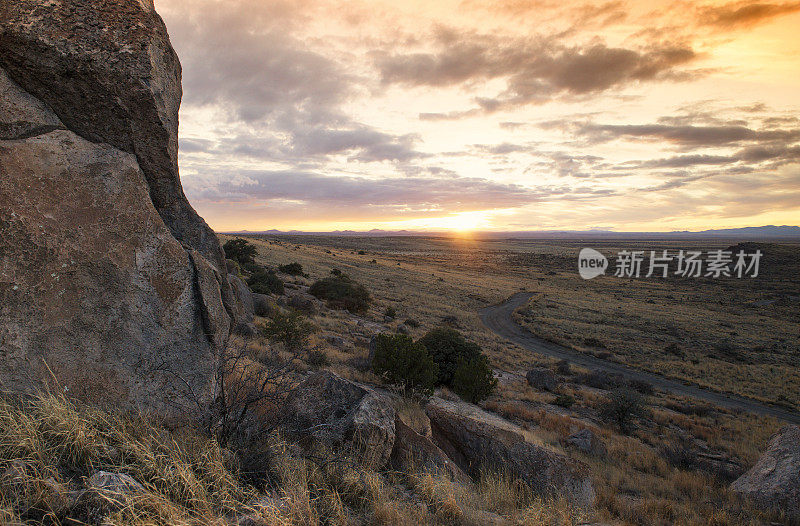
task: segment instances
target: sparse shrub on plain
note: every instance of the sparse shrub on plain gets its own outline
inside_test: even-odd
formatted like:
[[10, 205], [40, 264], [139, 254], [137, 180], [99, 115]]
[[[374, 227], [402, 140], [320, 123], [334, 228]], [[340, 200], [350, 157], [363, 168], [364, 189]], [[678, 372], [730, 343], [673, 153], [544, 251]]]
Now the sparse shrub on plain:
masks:
[[565, 359], [563, 359], [558, 362], [556, 366], [556, 370], [559, 374], [564, 375], [568, 375], [572, 374], [570, 362]]
[[467, 341], [457, 330], [447, 327], [440, 327], [430, 331], [418, 341], [429, 351], [431, 357], [438, 366], [438, 384], [451, 385], [457, 369], [462, 362], [467, 362], [477, 359], [481, 356], [481, 349], [477, 344]]
[[278, 271], [282, 273], [294, 276], [300, 276], [304, 275], [302, 264], [295, 262], [287, 264], [278, 266]]
[[453, 390], [463, 399], [476, 404], [488, 398], [496, 388], [498, 382], [490, 365], [488, 359], [485, 355], [481, 354], [479, 356], [462, 362], [455, 371], [452, 386]]
[[335, 309], [344, 309], [354, 313], [364, 313], [369, 309], [370, 297], [368, 291], [360, 284], [354, 281], [337, 269], [333, 269], [330, 276], [314, 283], [309, 289], [309, 293], [318, 298], [326, 301], [329, 307]]
[[373, 361], [373, 371], [378, 375], [383, 377], [390, 383], [402, 386], [406, 390], [425, 395], [431, 395], [437, 378], [438, 367], [429, 354], [426, 348], [418, 342], [414, 342], [411, 337], [401, 334], [379, 334], [376, 339], [376, 346]]
[[246, 240], [241, 238], [237, 238], [226, 242], [223, 246], [226, 258], [237, 262], [242, 267], [247, 267], [255, 263], [255, 257], [257, 254], [257, 250], [255, 246], [251, 244]]
[[272, 341], [281, 343], [288, 349], [293, 351], [308, 346], [309, 337], [315, 330], [314, 326], [309, 322], [299, 313], [295, 311], [291, 311], [287, 313], [278, 312], [262, 329], [263, 334]]
[[279, 295], [284, 293], [284, 286], [283, 282], [275, 273], [264, 269], [260, 269], [253, 273], [247, 281], [248, 285], [253, 292], [260, 294], [269, 294], [273, 293]]
[[647, 414], [646, 403], [646, 399], [642, 394], [631, 388], [624, 387], [613, 390], [606, 402], [602, 404], [600, 411], [601, 417], [606, 421], [617, 426], [623, 434], [629, 434], [633, 431], [636, 421]]
[[410, 318], [405, 320], [404, 324], [410, 327], [415, 328], [419, 328], [420, 324], [417, 320]]
[[308, 354], [307, 361], [310, 366], [317, 368], [325, 367], [330, 365], [330, 360], [328, 356], [325, 352], [318, 350], [311, 350]]
[[562, 407], [567, 408], [567, 409], [573, 406], [575, 402], [575, 398], [568, 394], [560, 394], [553, 400], [552, 404]]
[[387, 308], [384, 313], [384, 316], [394, 320], [397, 316], [396, 308], [395, 310], [392, 306], [388, 307]]

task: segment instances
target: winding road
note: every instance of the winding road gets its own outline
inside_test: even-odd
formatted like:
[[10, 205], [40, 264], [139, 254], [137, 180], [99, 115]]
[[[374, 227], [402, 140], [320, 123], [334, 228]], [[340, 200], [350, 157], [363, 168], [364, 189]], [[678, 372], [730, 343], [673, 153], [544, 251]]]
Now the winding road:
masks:
[[663, 376], [605, 360], [564, 347], [537, 337], [521, 326], [513, 318], [514, 311], [528, 302], [534, 294], [527, 292], [519, 292], [501, 304], [483, 308], [479, 313], [484, 325], [500, 336], [528, 350], [545, 355], [567, 360], [572, 363], [589, 369], [606, 371], [628, 378], [648, 382], [656, 388], [679, 395], [694, 397], [726, 408], [751, 412], [774, 417], [791, 423], [800, 424], [800, 414], [735, 395], [721, 393], [667, 378]]

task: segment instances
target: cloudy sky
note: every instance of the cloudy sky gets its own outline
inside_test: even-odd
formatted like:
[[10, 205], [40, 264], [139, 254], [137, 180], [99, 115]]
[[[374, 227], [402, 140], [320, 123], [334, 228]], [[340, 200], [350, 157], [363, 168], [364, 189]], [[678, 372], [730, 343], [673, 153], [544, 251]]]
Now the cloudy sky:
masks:
[[181, 112], [180, 155], [182, 179], [189, 200], [216, 230], [457, 229], [520, 230], [604, 228], [625, 231], [657, 231], [800, 223], [800, 1], [740, 2], [515, 0], [339, 1], [323, 0], [155, 0], [183, 64], [184, 99]]

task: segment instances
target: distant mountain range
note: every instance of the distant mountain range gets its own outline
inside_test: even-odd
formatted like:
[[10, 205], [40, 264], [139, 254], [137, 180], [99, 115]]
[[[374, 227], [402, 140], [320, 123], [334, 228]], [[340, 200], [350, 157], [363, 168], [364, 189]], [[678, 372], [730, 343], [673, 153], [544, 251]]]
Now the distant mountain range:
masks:
[[[645, 232], [621, 232], [606, 230], [568, 231], [517, 231], [495, 232], [474, 232], [471, 236], [490, 239], [505, 238], [531, 239], [598, 238], [610, 239], [623, 238], [669, 239], [674, 238], [713, 238], [762, 241], [767, 240], [800, 240], [800, 227], [786, 225], [780, 226], [768, 225], [764, 226], [724, 229], [715, 229], [699, 231]], [[253, 235], [274, 235], [299, 236], [303, 235], [353, 237], [388, 237], [397, 236], [450, 237], [454, 233], [445, 231], [440, 232], [399, 230], [397, 231], [374, 229], [367, 231], [340, 230], [327, 232], [283, 231], [273, 229], [264, 231], [249, 231], [245, 230], [222, 232], [226, 234]]]

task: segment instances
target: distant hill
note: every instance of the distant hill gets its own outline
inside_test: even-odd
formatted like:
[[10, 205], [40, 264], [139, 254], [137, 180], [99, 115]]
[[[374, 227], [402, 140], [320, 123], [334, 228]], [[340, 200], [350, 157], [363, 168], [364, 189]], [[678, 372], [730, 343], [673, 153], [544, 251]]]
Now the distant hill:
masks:
[[[568, 238], [574, 239], [589, 238], [634, 239], [638, 238], [657, 239], [686, 238], [707, 238], [760, 241], [769, 240], [800, 240], [800, 227], [785, 225], [780, 226], [769, 225], [765, 226], [724, 229], [714, 229], [698, 231], [646, 232], [621, 232], [606, 230], [564, 231], [475, 232], [473, 236], [485, 238], [561, 239]], [[402, 230], [396, 231], [376, 229], [361, 231], [346, 230], [325, 232], [282, 231], [273, 229], [264, 231], [243, 231], [222, 232], [226, 234], [253, 235], [303, 235], [353, 237], [374, 237], [415, 236], [430, 237], [453, 236], [452, 232], [443, 231], [439, 232]]]

